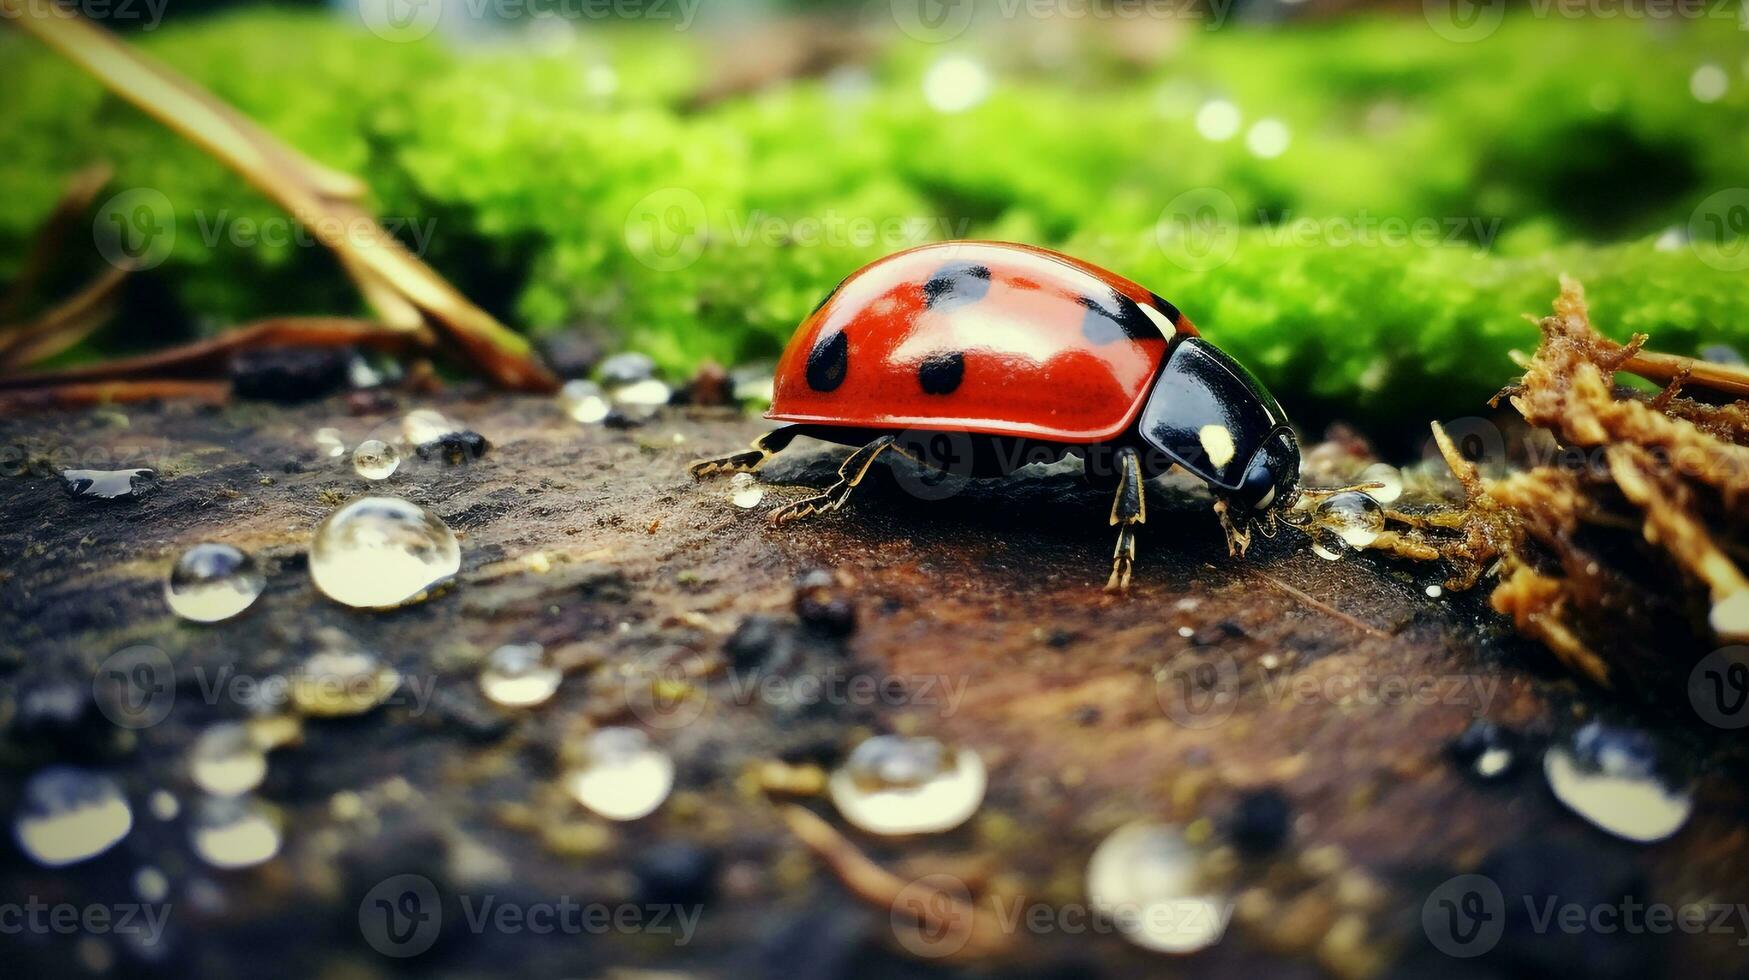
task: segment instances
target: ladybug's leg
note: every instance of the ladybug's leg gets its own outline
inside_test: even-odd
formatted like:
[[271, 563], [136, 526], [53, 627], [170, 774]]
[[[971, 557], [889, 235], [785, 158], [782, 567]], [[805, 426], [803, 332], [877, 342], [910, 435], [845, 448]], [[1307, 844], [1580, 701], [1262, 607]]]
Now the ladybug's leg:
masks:
[[1120, 528], [1117, 544], [1114, 554], [1112, 571], [1105, 588], [1107, 592], [1128, 591], [1136, 549], [1135, 527], [1146, 521], [1144, 483], [1138, 454], [1133, 448], [1125, 447], [1117, 452], [1118, 483], [1109, 519], [1110, 524]]
[[875, 460], [884, 452], [894, 447], [894, 436], [887, 435], [866, 444], [847, 457], [839, 469], [839, 479], [822, 494], [787, 504], [771, 512], [768, 519], [774, 526], [842, 507], [853, 489], [860, 483]]
[[762, 435], [752, 442], [753, 450], [718, 458], [697, 460], [690, 464], [689, 471], [696, 480], [711, 476], [754, 471], [772, 456], [786, 448], [800, 432], [802, 427], [792, 425], [773, 430]]

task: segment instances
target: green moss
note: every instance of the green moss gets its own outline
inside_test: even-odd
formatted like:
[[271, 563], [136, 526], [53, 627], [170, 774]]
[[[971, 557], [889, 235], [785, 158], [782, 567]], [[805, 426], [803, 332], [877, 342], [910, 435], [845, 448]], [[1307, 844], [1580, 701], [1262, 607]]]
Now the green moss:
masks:
[[[1749, 187], [1749, 83], [1740, 78], [1741, 36], [1729, 16], [1672, 24], [1509, 20], [1484, 42], [1448, 43], [1414, 18], [1293, 31], [1191, 32], [1169, 56], [1145, 71], [1097, 49], [1080, 52], [1073, 77], [1007, 49], [894, 43], [871, 66], [690, 109], [707, 75], [706, 40], [665, 29], [592, 31], [565, 53], [453, 52], [432, 44], [392, 44], [326, 19], [271, 11], [221, 18], [142, 36], [138, 42], [318, 159], [367, 178], [380, 214], [430, 231], [429, 262], [531, 332], [582, 321], [607, 325], [678, 373], [707, 357], [729, 363], [772, 354], [827, 288], [870, 259], [918, 241], [948, 237], [1012, 238], [1059, 246], [1151, 285], [1249, 362], [1290, 402], [1375, 421], [1473, 411], [1511, 372], [1505, 351], [1536, 342], [1521, 314], [1545, 310], [1563, 270], [1589, 284], [1599, 322], [1615, 334], [1650, 331], [1664, 350], [1722, 341], [1749, 346], [1749, 295], [1738, 272], [1687, 247], [1654, 248], [1661, 231], [1688, 227], [1698, 205], [1720, 189]], [[277, 210], [229, 174], [14, 33], [0, 38], [0, 57], [24, 83], [0, 113], [0, 276], [12, 271], [67, 174], [99, 157], [117, 164], [117, 186], [159, 189], [173, 205], [177, 241], [158, 274], [194, 312], [216, 322], [271, 313], [337, 311], [357, 302], [329, 260], [310, 246], [234, 241], [242, 223], [279, 220]], [[977, 58], [996, 80], [989, 97], [963, 113], [940, 113], [925, 101], [923, 79], [945, 54]], [[1213, 98], [1231, 101], [1244, 122], [1235, 138], [1215, 142], [1198, 133], [1196, 113]], [[1292, 134], [1285, 153], [1264, 160], [1246, 147], [1247, 128], [1267, 116]], [[1734, 75], [1724, 99], [1704, 105], [1689, 94], [1690, 73], [1711, 61]], [[1183, 220], [1214, 257], [1159, 232]], [[1199, 206], [1225, 218], [1205, 241]]]

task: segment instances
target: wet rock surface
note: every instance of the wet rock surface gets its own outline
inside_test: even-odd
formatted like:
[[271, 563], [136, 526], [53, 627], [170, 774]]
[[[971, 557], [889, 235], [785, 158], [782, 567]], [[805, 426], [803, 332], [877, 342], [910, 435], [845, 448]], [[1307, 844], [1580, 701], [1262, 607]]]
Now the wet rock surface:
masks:
[[[633, 430], [576, 424], [553, 401], [462, 394], [428, 402], [490, 441], [492, 452], [464, 467], [413, 457], [389, 479], [371, 484], [314, 442], [317, 428], [337, 426], [349, 446], [395, 427], [393, 415], [350, 415], [346, 404], [137, 407], [0, 419], [0, 445], [16, 447], [0, 491], [0, 806], [11, 822], [33, 773], [78, 764], [115, 781], [134, 812], [133, 830], [101, 855], [59, 869], [40, 866], [8, 832], [0, 842], [0, 894], [87, 906], [141, 902], [140, 881], [169, 909], [158, 943], [117, 933], [27, 934], [7, 944], [20, 973], [264, 975], [601, 975], [625, 967], [693, 975], [924, 976], [975, 968], [987, 975], [1248, 976], [1262, 971], [1366, 977], [1426, 967], [1465, 977], [1600, 949], [1676, 975], [1739, 966], [1739, 932], [1573, 936], [1549, 926], [1523, 895], [1721, 905], [1749, 901], [1744, 755], [1731, 734], [1682, 713], [1635, 714], [1627, 701], [1579, 684], [1501, 626], [1474, 595], [1426, 595], [1442, 572], [1359, 557], [1326, 563], [1286, 532], [1232, 561], [1200, 489], [1170, 478], [1151, 485], [1132, 594], [1108, 597], [1109, 501], [1064, 469], [940, 488], [906, 467], [877, 465], [845, 511], [771, 530], [764, 512], [832, 481], [843, 450], [802, 441], [765, 469], [762, 504], [737, 508], [727, 480], [693, 484], [687, 462], [743, 448], [761, 425], [725, 411], [666, 409]], [[1135, 948], [1111, 928], [1070, 915], [1020, 919], [1001, 954], [979, 963], [919, 953], [894, 931], [892, 912], [853, 896], [779, 820], [774, 800], [802, 802], [901, 879], [949, 874], [985, 912], [1084, 907], [1083, 873], [1098, 842], [1131, 820], [1163, 821], [1217, 847], [1237, 827], [1247, 842], [1232, 924], [1220, 944], [1177, 962]], [[1522, 752], [1597, 719], [1659, 731], [1696, 775], [1693, 818], [1671, 839], [1643, 847], [1608, 837], [1552, 797], [1533, 758], [1482, 784], [1451, 763], [1448, 745], [1480, 717], [1524, 735]], [[281, 830], [277, 854], [248, 868], [217, 868], [189, 841], [206, 803], [183, 761], [212, 724], [276, 719], [290, 710], [269, 682], [295, 671], [338, 630], [403, 678], [383, 704], [356, 716], [311, 719], [267, 748], [268, 774], [249, 800]], [[916, 839], [859, 835], [799, 779], [781, 795], [759, 789], [762, 766], [832, 769], [875, 734], [930, 735], [977, 749], [990, 779], [982, 808], [956, 830]], [[337, 506], [366, 493], [393, 493], [437, 514], [461, 539], [461, 572], [427, 601], [387, 613], [349, 609], [315, 590], [307, 566], [312, 532]], [[642, 729], [675, 763], [673, 795], [648, 818], [611, 824], [582, 809], [561, 784], [587, 731], [616, 724]], [[268, 585], [251, 608], [219, 624], [188, 623], [164, 605], [163, 578], [180, 552], [209, 540], [256, 555]], [[1423, 911], [1455, 875], [1490, 875], [1510, 904], [1493, 953], [1454, 958], [1430, 938]], [[506, 708], [481, 696], [479, 673], [494, 649], [538, 642], [565, 679], [538, 707]], [[151, 467], [159, 489], [123, 508], [66, 496], [60, 470]], [[610, 914], [537, 933], [531, 914], [569, 904]], [[1579, 881], [1549, 862], [1575, 850], [1607, 857], [1609, 872]]]

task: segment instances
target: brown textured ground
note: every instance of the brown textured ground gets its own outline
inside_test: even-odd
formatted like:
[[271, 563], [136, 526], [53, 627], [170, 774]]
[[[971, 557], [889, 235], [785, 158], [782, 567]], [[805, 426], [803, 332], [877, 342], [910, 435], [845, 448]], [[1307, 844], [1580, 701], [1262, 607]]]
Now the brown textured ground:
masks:
[[[1533, 764], [1502, 786], [1475, 786], [1442, 759], [1442, 745], [1478, 715], [1545, 736], [1593, 716], [1631, 718], [1629, 705], [1567, 680], [1466, 597], [1424, 595], [1441, 574], [1360, 560], [1330, 565], [1282, 537], [1230, 562], [1204, 498], [1171, 481], [1154, 487], [1133, 594], [1102, 594], [1112, 540], [1105, 501], [1067, 474], [971, 485], [945, 500], [921, 500], [880, 466], [848, 512], [773, 532], [760, 514], [795, 491], [774, 487], [752, 512], [731, 506], [725, 483], [693, 485], [683, 467], [692, 456], [735, 450], [758, 430], [750, 419], [676, 412], [630, 432], [574, 425], [544, 401], [496, 397], [432, 402], [492, 439], [492, 453], [469, 466], [416, 466], [378, 487], [431, 507], [463, 538], [460, 582], [429, 602], [389, 614], [349, 611], [312, 590], [303, 551], [320, 517], [366, 487], [343, 461], [318, 457], [313, 430], [334, 424], [352, 445], [391, 416], [349, 417], [338, 400], [305, 407], [137, 408], [0, 420], [0, 444], [24, 448], [0, 486], [0, 707], [14, 730], [0, 747], [0, 807], [11, 813], [23, 777], [47, 761], [70, 758], [109, 769], [123, 779], [138, 818], [129, 839], [96, 861], [57, 872], [32, 867], [9, 839], [0, 844], [0, 894], [84, 903], [126, 901], [133, 870], [150, 863], [171, 879], [169, 936], [149, 955], [121, 941], [7, 934], [20, 965], [79, 971], [110, 958], [124, 972], [369, 976], [403, 969], [360, 939], [358, 906], [373, 884], [402, 872], [427, 875], [446, 895], [447, 932], [415, 965], [439, 974], [608, 975], [622, 966], [708, 976], [886, 976], [954, 969], [996, 974], [1211, 975], [1525, 972], [1559, 961], [1617, 973], [1742, 970], [1744, 934], [1546, 936], [1478, 961], [1447, 959], [1426, 948], [1420, 913], [1431, 888], [1488, 857], [1582, 853], [1586, 867], [1549, 866], [1563, 895], [1636, 874], [1658, 902], [1749, 900], [1742, 762], [1724, 737], [1672, 718], [1649, 718], [1701, 773], [1695, 817], [1674, 840], [1644, 848], [1613, 841], [1559, 807]], [[856, 901], [791, 837], [745, 774], [765, 759], [830, 764], [864, 732], [930, 731], [979, 747], [993, 775], [983, 812], [956, 833], [901, 843], [851, 837], [901, 877], [948, 870], [976, 892], [1073, 907], [1088, 854], [1105, 832], [1132, 817], [1159, 816], [1209, 834], [1239, 790], [1276, 784], [1296, 806], [1292, 844], [1243, 872], [1255, 884], [1220, 947], [1178, 962], [1148, 955], [1099, 929], [1020, 930], [997, 961], [946, 966], [904, 953], [886, 912]], [[267, 677], [295, 662], [323, 626], [340, 627], [433, 691], [429, 705], [392, 704], [361, 719], [306, 723], [302, 744], [276, 751], [260, 796], [280, 809], [287, 833], [280, 858], [251, 872], [212, 872], [190, 854], [179, 824], [147, 817], [144, 800], [158, 787], [193, 797], [179, 760], [200, 726], [246, 708], [202, 689], [222, 668]], [[716, 864], [698, 933], [683, 945], [658, 932], [557, 935], [467, 929], [457, 901], [637, 903], [652, 860]], [[644, 723], [679, 759], [679, 791], [653, 818], [610, 828], [592, 821], [552, 787], [565, 743], [592, 722]], [[18, 691], [57, 682], [83, 688], [110, 653], [139, 643], [162, 649], [177, 666], [177, 701], [168, 721], [125, 737], [87, 716], [84, 743], [19, 730]], [[268, 559], [269, 589], [245, 616], [213, 627], [179, 622], [162, 605], [160, 577], [178, 550], [201, 540], [231, 541]], [[755, 696], [723, 658], [724, 638], [751, 613], [778, 616], [779, 678], [901, 678], [902, 695], [843, 684], [812, 705]], [[479, 658], [501, 642], [541, 640], [571, 666], [564, 688], [544, 707], [511, 715], [482, 700], [474, 681]], [[163, 489], [137, 504], [69, 500], [43, 462], [59, 466], [154, 465]], [[794, 624], [795, 576], [810, 566], [835, 568], [857, 611], [858, 629], [843, 640]], [[799, 444], [766, 478], [826, 483], [831, 451]], [[364, 816], [334, 801], [357, 792]]]

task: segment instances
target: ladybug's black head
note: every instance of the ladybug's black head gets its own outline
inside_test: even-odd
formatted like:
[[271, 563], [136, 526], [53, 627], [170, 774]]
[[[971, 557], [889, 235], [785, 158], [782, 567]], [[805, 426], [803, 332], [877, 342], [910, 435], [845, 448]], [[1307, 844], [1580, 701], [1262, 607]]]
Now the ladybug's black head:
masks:
[[1235, 519], [1246, 512], [1257, 516], [1290, 505], [1296, 495], [1301, 457], [1287, 418], [1271, 395], [1236, 361], [1200, 337], [1184, 336], [1174, 342], [1137, 424], [1141, 438], [1208, 484]]

